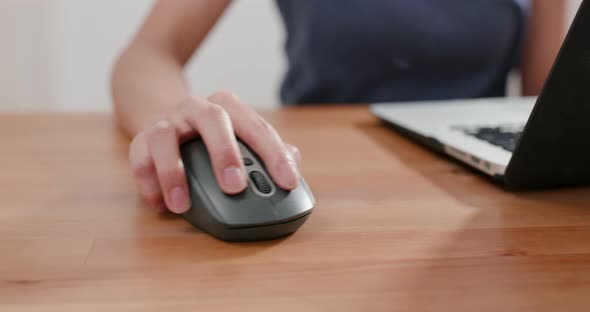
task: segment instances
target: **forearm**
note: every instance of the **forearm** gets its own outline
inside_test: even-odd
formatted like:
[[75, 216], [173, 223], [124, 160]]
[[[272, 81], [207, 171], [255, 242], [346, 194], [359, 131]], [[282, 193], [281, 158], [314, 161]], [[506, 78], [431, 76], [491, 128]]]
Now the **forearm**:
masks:
[[522, 90], [524, 95], [537, 95], [540, 91], [553, 63], [564, 38], [565, 29], [566, 1], [560, 0], [534, 0], [528, 30], [525, 42], [525, 47], [522, 68]]
[[171, 108], [186, 98], [189, 92], [183, 76], [183, 65], [171, 56], [165, 55], [158, 55], [158, 50], [131, 46], [122, 54], [115, 66], [112, 79], [112, 92], [116, 117], [120, 125], [130, 136], [134, 136], [139, 132], [163, 117]]

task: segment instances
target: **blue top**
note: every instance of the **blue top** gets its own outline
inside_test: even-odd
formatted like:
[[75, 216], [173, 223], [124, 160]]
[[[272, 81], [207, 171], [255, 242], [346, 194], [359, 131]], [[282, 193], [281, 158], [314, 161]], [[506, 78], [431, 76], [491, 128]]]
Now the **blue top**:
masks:
[[421, 100], [500, 96], [505, 95], [506, 79], [511, 68], [516, 64], [530, 0], [300, 0], [276, 0], [285, 24], [287, 35], [285, 47], [288, 64], [288, 69], [280, 91], [281, 101], [287, 104], [308, 103], [344, 103]]

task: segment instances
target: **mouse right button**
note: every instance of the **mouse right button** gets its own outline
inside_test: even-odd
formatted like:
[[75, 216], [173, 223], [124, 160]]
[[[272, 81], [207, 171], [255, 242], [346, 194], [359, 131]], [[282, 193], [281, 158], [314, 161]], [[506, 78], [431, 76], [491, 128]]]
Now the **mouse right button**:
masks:
[[315, 202], [313, 195], [305, 182], [301, 179], [301, 185], [296, 189], [289, 191], [278, 189], [275, 195], [271, 199], [274, 205], [275, 210], [279, 215], [282, 220], [286, 220], [295, 219], [310, 213], [314, 206]]

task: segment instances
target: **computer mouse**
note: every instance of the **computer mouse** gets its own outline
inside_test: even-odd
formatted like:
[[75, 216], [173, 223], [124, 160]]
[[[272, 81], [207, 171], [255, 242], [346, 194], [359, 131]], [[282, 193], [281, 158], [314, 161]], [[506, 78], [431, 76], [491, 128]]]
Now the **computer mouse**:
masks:
[[225, 241], [253, 241], [268, 240], [290, 235], [299, 229], [309, 217], [315, 205], [315, 199], [306, 182], [301, 178], [298, 188], [290, 191], [282, 189], [275, 184], [268, 173], [264, 164], [258, 156], [243, 142], [239, 139], [238, 143], [247, 173], [248, 181], [248, 186], [242, 193], [235, 195], [230, 195], [223, 193], [217, 182], [205, 144], [201, 139], [195, 139], [181, 144], [181, 156], [184, 163], [191, 198], [192, 206], [183, 216], [188, 222], [212, 236]]

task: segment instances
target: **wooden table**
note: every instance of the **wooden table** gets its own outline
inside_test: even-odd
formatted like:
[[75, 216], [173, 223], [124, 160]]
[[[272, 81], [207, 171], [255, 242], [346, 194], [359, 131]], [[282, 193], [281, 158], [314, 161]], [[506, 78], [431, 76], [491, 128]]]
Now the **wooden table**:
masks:
[[317, 196], [317, 207], [309, 221], [293, 236], [272, 242], [235, 244], [218, 241], [189, 226], [183, 219], [149, 210], [137, 195], [127, 163], [127, 139], [117, 129], [109, 114], [1, 114], [0, 124], [0, 311], [431, 311], [588, 311], [590, 307], [590, 190], [585, 188], [514, 194], [505, 191], [459, 165], [440, 158], [390, 131], [369, 115], [366, 107], [315, 108], [286, 109], [263, 114], [277, 127], [287, 141], [297, 144], [304, 155], [304, 175]]

